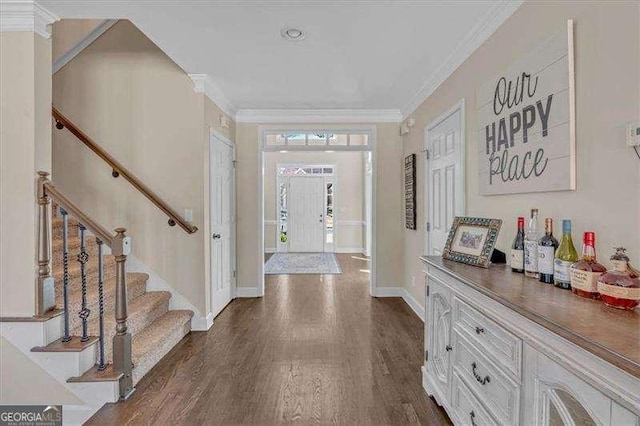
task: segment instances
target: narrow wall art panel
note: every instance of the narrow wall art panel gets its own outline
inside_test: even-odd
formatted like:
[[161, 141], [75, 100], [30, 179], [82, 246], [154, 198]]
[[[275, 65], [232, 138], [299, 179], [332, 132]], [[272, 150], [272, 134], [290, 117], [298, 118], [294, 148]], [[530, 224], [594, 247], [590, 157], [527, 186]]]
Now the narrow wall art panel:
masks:
[[411, 154], [406, 157], [404, 162], [405, 194], [405, 225], [407, 229], [416, 230], [416, 154]]
[[571, 19], [567, 24], [567, 30], [557, 33], [517, 60], [503, 72], [477, 89], [479, 191], [482, 195], [508, 194], [566, 190], [575, 190], [576, 184], [575, 144], [575, 106], [573, 32], [574, 23]]

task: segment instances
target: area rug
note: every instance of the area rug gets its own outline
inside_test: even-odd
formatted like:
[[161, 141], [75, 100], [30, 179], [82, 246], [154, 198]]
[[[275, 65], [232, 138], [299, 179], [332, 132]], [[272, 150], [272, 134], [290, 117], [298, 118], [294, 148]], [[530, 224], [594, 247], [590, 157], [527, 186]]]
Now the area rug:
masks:
[[274, 253], [265, 264], [265, 274], [273, 275], [288, 274], [342, 274], [342, 269], [334, 253]]

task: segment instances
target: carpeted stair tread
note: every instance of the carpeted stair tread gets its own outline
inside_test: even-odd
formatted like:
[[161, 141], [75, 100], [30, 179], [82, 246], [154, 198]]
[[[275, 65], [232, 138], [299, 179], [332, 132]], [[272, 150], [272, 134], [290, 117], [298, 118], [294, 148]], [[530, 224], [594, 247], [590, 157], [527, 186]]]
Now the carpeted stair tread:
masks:
[[[128, 306], [127, 331], [133, 336], [140, 332], [158, 318], [165, 314], [168, 310], [171, 293], [164, 291], [154, 291], [145, 293], [132, 301]], [[112, 340], [115, 333], [115, 329], [116, 323], [114, 315], [105, 318], [105, 350], [107, 362], [112, 362]], [[96, 317], [89, 325], [89, 335], [93, 332], [98, 334], [98, 322]]]
[[[98, 280], [98, 261], [97, 257], [90, 257], [85, 266], [88, 286], [97, 286]], [[69, 284], [71, 288], [81, 287], [81, 266], [79, 262], [74, 261], [69, 263]], [[116, 275], [116, 268], [115, 257], [111, 255], [103, 256], [103, 278], [105, 281]], [[54, 268], [52, 275], [55, 281], [56, 288], [56, 292], [61, 292], [64, 280], [64, 268], [61, 266]]]
[[167, 312], [152, 323], [150, 325], [133, 336], [132, 342], [133, 380], [135, 384], [165, 355], [190, 331], [190, 321], [193, 315], [193, 311], [183, 310], [173, 310]]
[[[81, 308], [82, 292], [80, 285], [69, 292], [69, 313], [70, 311], [69, 326], [72, 334], [81, 335], [81, 320], [78, 315]], [[130, 307], [134, 300], [145, 293], [147, 281], [149, 277], [147, 273], [126, 273], [127, 299]], [[104, 307], [105, 319], [114, 318], [115, 306], [115, 292], [116, 282], [115, 275], [104, 282]], [[89, 321], [97, 321], [99, 310], [98, 285], [87, 286], [87, 308], [91, 311]], [[59, 308], [62, 308], [63, 302], [62, 290], [58, 291], [56, 288], [56, 303]]]

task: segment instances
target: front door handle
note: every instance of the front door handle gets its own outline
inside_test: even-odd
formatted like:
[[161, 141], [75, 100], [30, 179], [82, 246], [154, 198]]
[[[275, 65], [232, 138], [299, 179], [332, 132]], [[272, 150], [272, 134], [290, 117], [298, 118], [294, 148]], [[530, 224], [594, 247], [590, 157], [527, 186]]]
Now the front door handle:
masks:
[[221, 235], [217, 233], [214, 233], [213, 236], [214, 241], [216, 239], [220, 239], [221, 237]]

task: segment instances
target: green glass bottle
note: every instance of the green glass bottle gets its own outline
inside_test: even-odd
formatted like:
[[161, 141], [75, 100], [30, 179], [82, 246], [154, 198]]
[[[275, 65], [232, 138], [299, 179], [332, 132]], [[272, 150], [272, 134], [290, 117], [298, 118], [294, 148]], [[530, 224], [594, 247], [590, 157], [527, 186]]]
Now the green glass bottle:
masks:
[[566, 219], [562, 220], [562, 227], [563, 233], [560, 245], [556, 252], [554, 264], [554, 282], [556, 287], [567, 289], [571, 289], [570, 280], [570, 268], [572, 264], [578, 261], [579, 257], [572, 240], [571, 233], [571, 221]]

